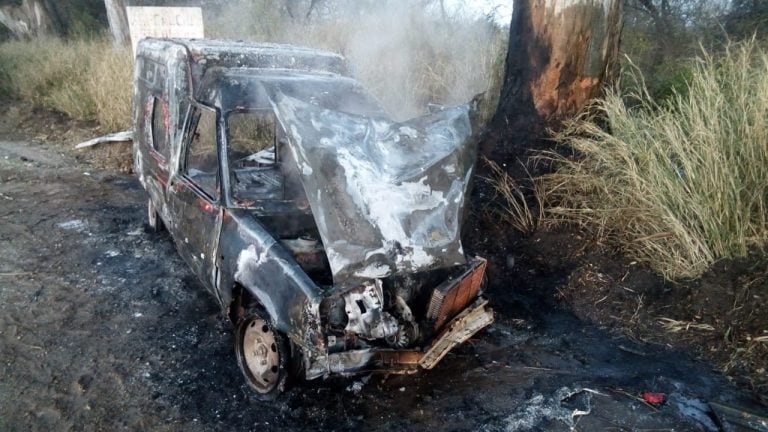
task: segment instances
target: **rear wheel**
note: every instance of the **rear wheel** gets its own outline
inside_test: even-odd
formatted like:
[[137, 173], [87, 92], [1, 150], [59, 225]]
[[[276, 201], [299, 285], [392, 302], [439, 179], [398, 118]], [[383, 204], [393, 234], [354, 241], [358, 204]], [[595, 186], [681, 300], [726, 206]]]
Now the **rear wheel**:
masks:
[[148, 215], [147, 223], [150, 232], [156, 233], [162, 231], [163, 225], [158, 213], [152, 202], [151, 197], [147, 202], [147, 217]]
[[273, 329], [267, 320], [258, 314], [251, 313], [239, 321], [236, 331], [236, 353], [238, 364], [250, 387], [263, 399], [273, 399], [285, 389], [288, 376], [288, 369], [290, 354], [288, 342], [284, 335]]

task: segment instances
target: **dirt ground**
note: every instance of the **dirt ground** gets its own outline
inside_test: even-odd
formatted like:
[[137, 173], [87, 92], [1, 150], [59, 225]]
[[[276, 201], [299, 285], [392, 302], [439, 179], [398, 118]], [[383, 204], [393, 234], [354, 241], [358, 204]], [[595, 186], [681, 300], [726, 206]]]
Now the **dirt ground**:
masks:
[[[765, 416], [765, 412], [747, 386], [737, 386], [714, 368], [715, 363], [699, 360], [683, 349], [626, 336], [581, 313], [574, 314], [566, 302], [577, 275], [579, 256], [570, 248], [555, 248], [565, 237], [546, 232], [524, 239], [496, 235], [484, 225], [470, 224], [468, 249], [491, 258], [491, 285], [487, 294], [496, 313], [496, 323], [447, 356], [436, 369], [409, 377], [359, 377], [298, 383], [275, 403], [257, 402], [241, 377], [234, 358], [232, 328], [177, 255], [169, 237], [146, 232], [144, 225], [144, 193], [133, 176], [120, 172], [120, 163], [103, 170], [100, 156], [74, 153], [70, 146], [88, 132], [82, 127], [64, 139], [40, 126], [25, 125], [25, 117], [0, 109], [0, 191], [0, 431], [54, 430], [372, 430], [391, 431], [424, 430], [548, 431], [721, 430], [709, 402], [740, 407]], [[644, 391], [665, 393], [666, 402], [657, 408], [644, 403], [639, 396]]]

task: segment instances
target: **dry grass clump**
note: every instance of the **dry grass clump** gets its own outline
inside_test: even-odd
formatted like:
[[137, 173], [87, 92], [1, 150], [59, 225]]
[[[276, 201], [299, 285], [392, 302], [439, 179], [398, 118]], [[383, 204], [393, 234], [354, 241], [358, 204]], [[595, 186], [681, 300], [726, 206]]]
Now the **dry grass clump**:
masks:
[[102, 44], [99, 50], [100, 54], [91, 60], [91, 74], [88, 81], [88, 94], [92, 101], [95, 108], [95, 119], [105, 130], [124, 130], [130, 128], [132, 124], [131, 111], [131, 106], [133, 83], [133, 57], [130, 50], [115, 49], [112, 45]]
[[548, 187], [548, 215], [587, 226], [622, 245], [630, 257], [645, 262], [668, 278], [686, 278], [699, 276], [717, 259], [745, 256], [751, 248], [764, 248], [768, 240], [768, 79], [768, 53], [752, 42], [729, 47], [721, 57], [705, 54], [693, 66], [687, 92], [674, 95], [661, 105], [654, 102], [642, 85], [639, 93], [628, 95], [635, 104], [630, 108], [624, 101], [625, 95], [611, 93], [596, 106], [600, 118], [581, 118], [570, 123], [556, 138], [574, 149], [578, 157], [568, 158], [552, 155], [561, 165], [556, 173], [542, 179]]
[[13, 41], [0, 44], [0, 75], [3, 80], [3, 92], [10, 96], [29, 101], [36, 105], [58, 111], [76, 119], [96, 120], [105, 131], [129, 128], [131, 123], [132, 56], [129, 50], [116, 50], [108, 41], [96, 40], [77, 40], [41, 39], [27, 42]]
[[[495, 209], [498, 213], [502, 221], [519, 232], [525, 234], [530, 234], [534, 232], [543, 216], [542, 191], [537, 187], [537, 183], [532, 180], [533, 188], [523, 186], [511, 176], [500, 166], [487, 158], [483, 158], [483, 162], [489, 167], [491, 176], [485, 179], [493, 188], [497, 195], [493, 200], [496, 204]], [[536, 201], [536, 205], [528, 205], [529, 197]]]
[[715, 329], [712, 325], [704, 323], [698, 323], [690, 321], [675, 320], [670, 318], [663, 317], [658, 319], [658, 323], [662, 326], [663, 329], [669, 332], [675, 333], [692, 330], [709, 331], [714, 331]]

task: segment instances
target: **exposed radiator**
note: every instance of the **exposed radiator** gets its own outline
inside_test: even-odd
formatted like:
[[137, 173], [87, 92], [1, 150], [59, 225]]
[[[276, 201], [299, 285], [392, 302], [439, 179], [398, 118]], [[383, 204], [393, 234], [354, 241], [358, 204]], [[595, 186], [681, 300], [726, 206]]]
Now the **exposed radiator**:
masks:
[[479, 295], [487, 265], [487, 260], [476, 256], [472, 261], [469, 269], [459, 276], [443, 282], [434, 290], [431, 297], [427, 314], [427, 318], [433, 322], [433, 329], [438, 330], [447, 322], [459, 313], [471, 302]]

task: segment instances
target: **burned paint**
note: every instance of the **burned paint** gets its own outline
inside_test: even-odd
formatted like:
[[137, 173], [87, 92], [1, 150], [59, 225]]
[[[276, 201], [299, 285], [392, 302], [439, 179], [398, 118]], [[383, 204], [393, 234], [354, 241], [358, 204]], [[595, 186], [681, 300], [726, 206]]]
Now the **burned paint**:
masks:
[[476, 154], [475, 147], [466, 144], [472, 132], [467, 107], [451, 108], [400, 124], [383, 118], [371, 118], [330, 110], [285, 94], [275, 89], [273, 105], [288, 135], [293, 156], [300, 166], [312, 167], [301, 172], [301, 179], [314, 214], [323, 222], [317, 225], [329, 256], [332, 273], [337, 284], [355, 285], [366, 279], [379, 278], [466, 264], [459, 238], [460, 217]]
[[[139, 43], [134, 94], [134, 151], [136, 172], [150, 197], [150, 206], [170, 232], [180, 254], [235, 322], [257, 313], [270, 324], [264, 331], [286, 336], [296, 348], [283, 352], [299, 356], [307, 378], [372, 370], [406, 373], [434, 366], [449, 350], [492, 322], [493, 314], [478, 297], [485, 270], [485, 261], [465, 255], [460, 242], [461, 215], [476, 156], [469, 106], [446, 108], [406, 122], [394, 122], [360, 84], [345, 75], [344, 59], [334, 54], [293, 47], [190, 40], [146, 40]], [[253, 372], [243, 369], [248, 380], [258, 379]], [[253, 333], [238, 330], [239, 337]]]

